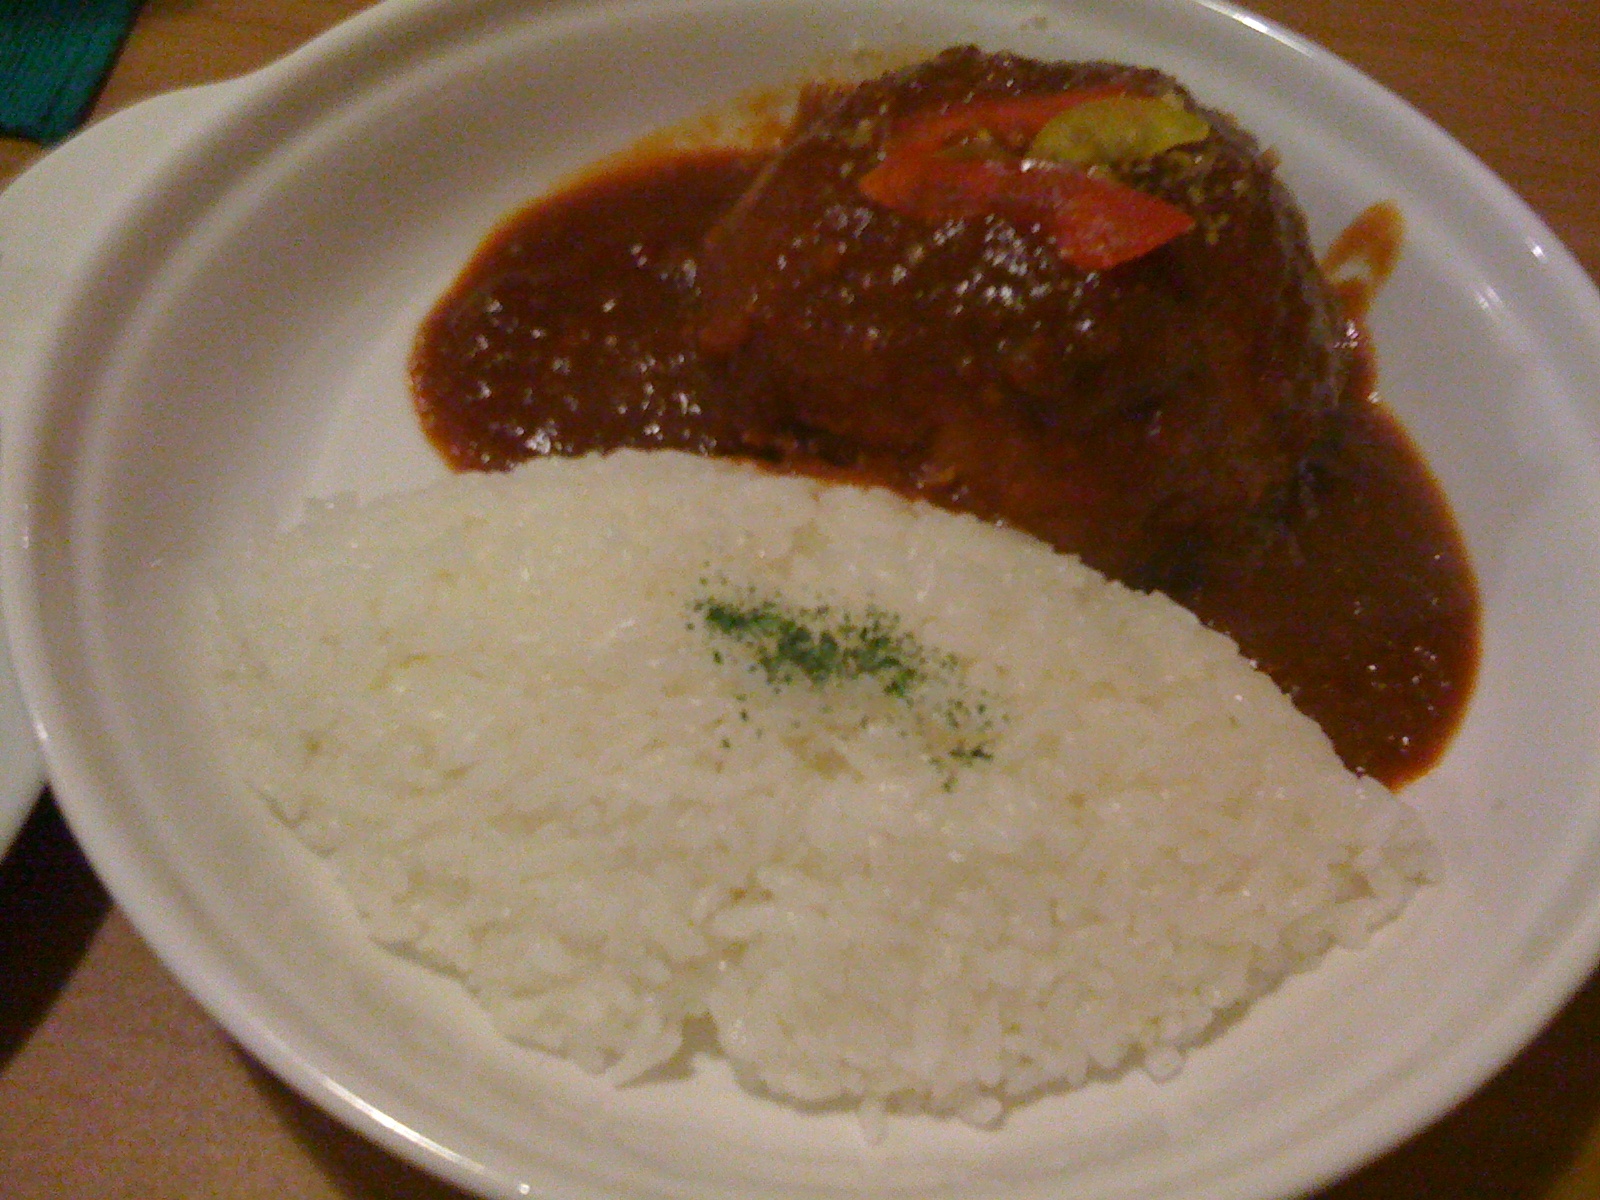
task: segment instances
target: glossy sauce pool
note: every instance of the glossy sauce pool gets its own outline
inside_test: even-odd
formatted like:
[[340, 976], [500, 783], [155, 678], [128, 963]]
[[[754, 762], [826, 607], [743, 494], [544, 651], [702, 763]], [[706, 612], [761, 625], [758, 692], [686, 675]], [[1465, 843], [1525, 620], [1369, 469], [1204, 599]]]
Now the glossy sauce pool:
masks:
[[[754, 179], [764, 160], [759, 154], [719, 149], [635, 159], [512, 216], [483, 246], [420, 329], [412, 366], [418, 414], [428, 437], [454, 469], [501, 470], [534, 456], [633, 447], [751, 456], [748, 436], [760, 398], [743, 395], [701, 357], [690, 320], [700, 239]], [[1478, 655], [1478, 598], [1470, 566], [1444, 497], [1398, 424], [1376, 399], [1371, 355], [1364, 352], [1345, 401], [1350, 414], [1335, 450], [1319, 459], [1308, 502], [1289, 530], [1222, 570], [1209, 570], [1176, 597], [1210, 625], [1227, 633], [1326, 731], [1347, 764], [1396, 786], [1425, 772], [1442, 753], [1470, 698]], [[1399, 215], [1381, 205], [1361, 217], [1330, 251], [1328, 265], [1353, 320], [1359, 318], [1399, 252]], [[847, 479], [917, 491], [892, 470], [844, 473]], [[837, 469], [798, 459], [772, 465], [839, 476]], [[1026, 514], [981, 513], [1028, 529]]]

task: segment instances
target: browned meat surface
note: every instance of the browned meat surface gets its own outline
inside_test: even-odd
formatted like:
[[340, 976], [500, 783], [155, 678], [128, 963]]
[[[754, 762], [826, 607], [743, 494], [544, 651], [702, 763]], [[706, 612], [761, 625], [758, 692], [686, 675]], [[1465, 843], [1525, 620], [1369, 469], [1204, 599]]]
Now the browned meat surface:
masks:
[[1307, 456], [1332, 427], [1350, 365], [1346, 324], [1317, 269], [1299, 212], [1274, 176], [1272, 160], [1224, 115], [1205, 111], [1212, 132], [1203, 140], [1113, 169], [1125, 182], [1194, 216], [1195, 229], [1134, 260], [1100, 271], [1074, 267], [1029, 223], [994, 214], [937, 221], [903, 215], [867, 200], [858, 183], [904, 123], [984, 101], [1113, 86], [1130, 94], [1188, 98], [1176, 82], [1158, 72], [1105, 64], [1050, 65], [956, 48], [926, 63], [845, 91], [813, 92], [793, 136], [706, 240], [699, 259], [700, 345], [741, 395], [757, 397], [766, 410], [747, 434], [752, 448], [868, 469], [939, 501], [1021, 523], [1121, 579], [1177, 588], [1215, 546], [1278, 516], [1294, 499]]

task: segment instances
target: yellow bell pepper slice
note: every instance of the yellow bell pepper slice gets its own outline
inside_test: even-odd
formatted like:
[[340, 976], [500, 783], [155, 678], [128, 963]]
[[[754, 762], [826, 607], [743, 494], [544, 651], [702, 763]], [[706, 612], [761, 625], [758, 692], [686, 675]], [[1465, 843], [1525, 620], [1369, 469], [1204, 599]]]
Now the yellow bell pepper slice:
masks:
[[1081, 166], [1107, 166], [1150, 158], [1174, 148], [1203, 141], [1212, 132], [1208, 121], [1171, 99], [1121, 95], [1090, 100], [1066, 109], [1052, 116], [1032, 139], [1027, 157]]

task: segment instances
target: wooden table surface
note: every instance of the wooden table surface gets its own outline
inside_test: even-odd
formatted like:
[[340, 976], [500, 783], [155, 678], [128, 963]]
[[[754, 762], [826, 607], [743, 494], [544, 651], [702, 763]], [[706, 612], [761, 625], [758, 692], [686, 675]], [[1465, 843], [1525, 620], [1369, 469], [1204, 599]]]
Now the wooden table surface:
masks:
[[[0, 867], [0, 1195], [11, 1200], [63, 1197], [367, 1198], [389, 1200], [459, 1195], [369, 1145], [291, 1093], [249, 1059], [174, 982], [105, 894], [47, 796]], [[1594, 278], [1600, 278], [1600, 32], [1600, 2], [1575, 0], [1257, 0], [1253, 8], [1335, 51], [1416, 105], [1487, 162], [1541, 214]], [[1574, 998], [1552, 1026], [1478, 1095], [1393, 1153], [1323, 1194], [1322, 1200], [1600, 1200], [1600, 981], [1597, 976]], [[172, 88], [233, 77], [270, 61], [361, 8], [364, 0], [149, 0], [95, 109], [96, 117]], [[30, 144], [0, 139], [0, 186], [42, 153]]]

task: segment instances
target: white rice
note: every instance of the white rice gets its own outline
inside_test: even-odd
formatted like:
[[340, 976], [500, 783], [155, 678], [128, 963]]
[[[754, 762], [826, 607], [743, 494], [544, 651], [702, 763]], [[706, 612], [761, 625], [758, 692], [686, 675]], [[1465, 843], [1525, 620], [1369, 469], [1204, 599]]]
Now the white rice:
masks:
[[[239, 774], [335, 870], [378, 942], [460, 980], [507, 1035], [625, 1082], [682, 1054], [686, 1026], [707, 1033], [752, 1087], [796, 1101], [947, 1113], [990, 1124], [1014, 1101], [1140, 1065], [1159, 1078], [1242, 1007], [1335, 946], [1358, 947], [1427, 880], [1433, 857], [1417, 822], [1383, 786], [1345, 771], [1324, 735], [1222, 637], [1164, 598], [1129, 591], [1028, 537], [896, 498], [672, 453], [538, 460], [508, 475], [469, 475], [374, 505], [332, 502], [250, 560], [218, 597], [217, 672], [225, 731]], [[777, 631], [831, 631], [843, 657], [809, 663], [779, 648], [772, 682], [758, 659]]]

